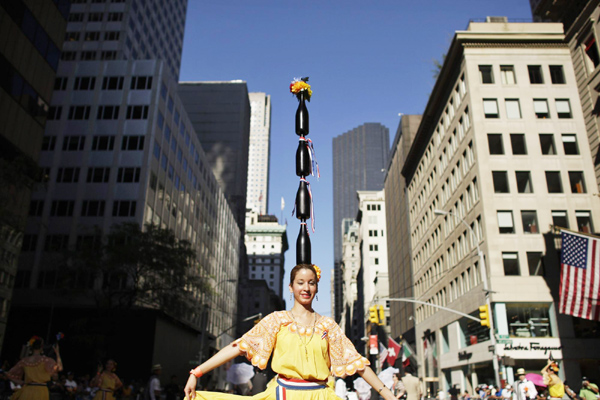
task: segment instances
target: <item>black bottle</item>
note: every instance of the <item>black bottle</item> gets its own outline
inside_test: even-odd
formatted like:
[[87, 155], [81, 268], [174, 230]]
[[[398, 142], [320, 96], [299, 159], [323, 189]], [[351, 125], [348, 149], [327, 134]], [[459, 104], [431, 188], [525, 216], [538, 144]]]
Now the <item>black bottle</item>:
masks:
[[296, 175], [301, 177], [305, 177], [310, 174], [311, 162], [308, 146], [305, 140], [299, 140], [299, 143], [296, 154]]
[[297, 239], [296, 248], [296, 264], [311, 264], [311, 246], [310, 239], [308, 233], [308, 229], [306, 223], [302, 223], [300, 226], [300, 231]]
[[308, 110], [305, 103], [305, 94], [302, 92], [299, 98], [299, 104], [296, 112], [295, 127], [295, 131], [297, 135], [302, 136], [307, 136], [309, 133], [309, 115]]
[[307, 182], [301, 179], [297, 193], [295, 202], [296, 212], [296, 217], [301, 220], [305, 220], [310, 218], [311, 201]]

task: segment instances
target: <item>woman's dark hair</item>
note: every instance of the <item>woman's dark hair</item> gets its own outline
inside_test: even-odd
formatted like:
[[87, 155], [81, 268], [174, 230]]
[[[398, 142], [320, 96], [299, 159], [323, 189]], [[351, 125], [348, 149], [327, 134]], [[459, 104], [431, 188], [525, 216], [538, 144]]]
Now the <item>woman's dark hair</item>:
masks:
[[34, 350], [41, 350], [43, 346], [43, 339], [39, 338], [36, 338], [31, 345], [31, 349]]
[[300, 270], [304, 269], [308, 269], [314, 273], [316, 278], [317, 274], [316, 271], [313, 266], [314, 265], [308, 264], [298, 264], [291, 270], [290, 275], [290, 285], [292, 285], [294, 281], [295, 277]]

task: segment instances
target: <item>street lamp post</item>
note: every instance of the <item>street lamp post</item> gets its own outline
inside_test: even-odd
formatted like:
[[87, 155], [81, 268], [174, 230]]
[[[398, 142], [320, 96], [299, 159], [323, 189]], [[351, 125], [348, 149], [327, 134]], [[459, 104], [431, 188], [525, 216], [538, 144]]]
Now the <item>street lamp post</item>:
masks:
[[497, 387], [500, 387], [499, 366], [498, 359], [496, 353], [496, 337], [494, 331], [494, 326], [493, 315], [495, 311], [492, 310], [490, 298], [490, 293], [488, 285], [487, 272], [484, 255], [479, 245], [479, 241], [475, 234], [475, 233], [471, 226], [461, 217], [449, 211], [435, 209], [434, 212], [435, 215], [453, 216], [461, 222], [470, 232], [477, 249], [478, 257], [480, 261], [480, 270], [483, 287], [485, 294], [485, 299], [489, 314], [490, 332], [490, 340], [493, 347], [493, 360], [492, 358], [494, 373], [495, 383]]

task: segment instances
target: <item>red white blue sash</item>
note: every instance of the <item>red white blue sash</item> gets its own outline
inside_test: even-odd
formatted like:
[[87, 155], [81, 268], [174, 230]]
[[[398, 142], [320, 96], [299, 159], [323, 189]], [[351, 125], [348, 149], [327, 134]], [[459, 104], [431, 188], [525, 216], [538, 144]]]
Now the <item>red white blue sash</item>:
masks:
[[327, 381], [308, 381], [299, 379], [295, 379], [285, 378], [278, 375], [277, 382], [278, 386], [276, 389], [276, 400], [286, 400], [286, 390], [311, 390], [326, 389]]

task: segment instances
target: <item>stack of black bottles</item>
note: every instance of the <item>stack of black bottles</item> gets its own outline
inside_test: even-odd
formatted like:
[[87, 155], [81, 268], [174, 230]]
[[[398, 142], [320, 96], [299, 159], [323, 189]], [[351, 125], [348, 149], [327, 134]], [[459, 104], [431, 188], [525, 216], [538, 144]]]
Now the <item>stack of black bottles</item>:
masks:
[[[311, 174], [312, 162], [309, 146], [305, 137], [309, 134], [309, 116], [306, 104], [309, 94], [307, 91], [300, 91], [296, 96], [299, 102], [296, 113], [295, 124], [295, 131], [299, 138], [299, 143], [296, 154], [296, 175], [300, 178], [299, 187], [296, 195], [295, 204], [296, 217], [301, 221], [300, 230], [296, 244], [296, 264], [312, 264], [311, 259], [311, 246], [307, 224], [307, 220], [311, 218], [311, 212], [312, 202], [310, 189], [306, 177]], [[301, 79], [306, 82], [308, 78]]]

